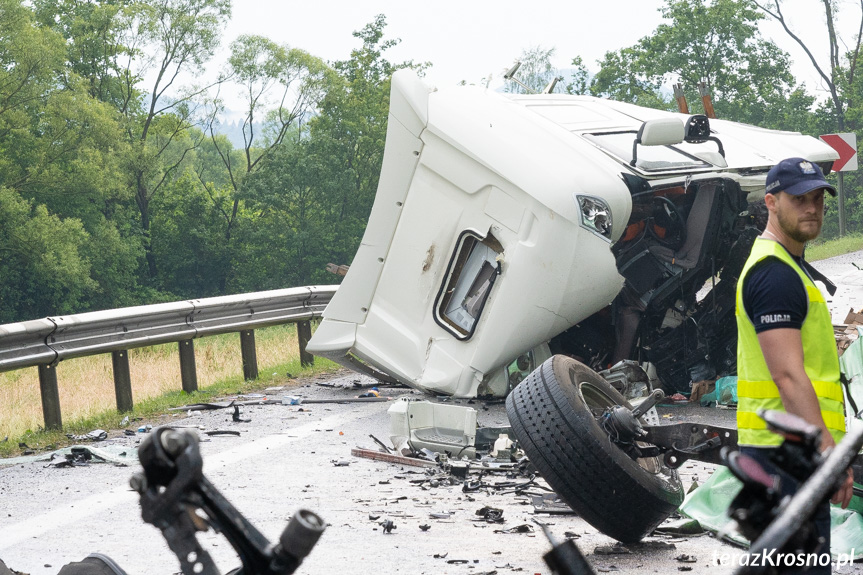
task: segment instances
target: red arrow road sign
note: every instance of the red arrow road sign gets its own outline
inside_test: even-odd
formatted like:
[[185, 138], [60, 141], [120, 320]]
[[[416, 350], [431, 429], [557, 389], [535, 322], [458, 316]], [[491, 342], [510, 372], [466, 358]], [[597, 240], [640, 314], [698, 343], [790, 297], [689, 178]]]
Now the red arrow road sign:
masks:
[[834, 172], [845, 171], [853, 171], [858, 169], [856, 142], [856, 134], [852, 133], [842, 133], [840, 134], [831, 134], [819, 136], [821, 139], [839, 153], [839, 159], [835, 161], [832, 168]]

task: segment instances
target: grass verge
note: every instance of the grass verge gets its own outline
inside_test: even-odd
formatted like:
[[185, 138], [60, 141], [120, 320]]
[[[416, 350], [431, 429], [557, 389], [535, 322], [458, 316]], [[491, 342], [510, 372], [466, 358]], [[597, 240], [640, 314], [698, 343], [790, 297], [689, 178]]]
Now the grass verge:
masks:
[[[335, 372], [340, 366], [322, 358], [316, 358], [314, 367], [302, 368], [300, 364], [295, 325], [273, 327], [256, 331], [256, 344], [260, 378], [244, 382], [238, 334], [229, 334], [195, 340], [199, 390], [190, 394], [180, 391], [179, 361], [176, 343], [131, 350], [129, 354], [134, 404], [133, 412], [117, 413], [110, 356], [94, 356], [61, 362], [57, 370], [64, 427], [63, 431], [48, 431], [43, 429], [37, 370], [33, 368], [0, 374], [0, 458], [21, 455], [20, 442], [35, 450], [52, 449], [70, 444], [66, 434], [83, 434], [96, 429], [136, 428], [138, 420], [153, 420], [164, 414], [172, 407], [211, 400], [215, 397], [259, 390], [276, 385], [290, 387], [299, 385], [299, 378], [319, 373]], [[128, 426], [120, 426], [126, 415], [131, 420]]]
[[817, 240], [807, 245], [806, 252], [806, 260], [813, 261], [821, 260], [861, 250], [863, 250], [863, 234], [856, 233], [854, 234], [849, 234], [841, 238], [823, 241]]

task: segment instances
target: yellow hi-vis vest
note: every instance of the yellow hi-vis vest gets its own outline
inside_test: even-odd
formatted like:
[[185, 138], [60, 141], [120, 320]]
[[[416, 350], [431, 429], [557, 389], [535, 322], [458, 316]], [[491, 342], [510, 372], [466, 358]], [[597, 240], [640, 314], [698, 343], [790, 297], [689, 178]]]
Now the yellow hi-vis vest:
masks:
[[738, 281], [735, 312], [738, 331], [737, 363], [738, 377], [738, 401], [737, 420], [739, 444], [753, 446], [778, 446], [782, 441], [782, 437], [766, 429], [766, 424], [756, 413], [760, 409], [785, 411], [779, 393], [765, 362], [753, 323], [747, 314], [742, 301], [743, 281], [753, 266], [766, 257], [773, 256], [791, 266], [801, 278], [808, 297], [808, 310], [801, 329], [805, 371], [813, 385], [825, 424], [837, 443], [844, 436], [845, 428], [843, 391], [840, 382], [839, 362], [830, 314], [823, 296], [810, 278], [793, 259], [781, 244], [764, 238], [757, 238]]

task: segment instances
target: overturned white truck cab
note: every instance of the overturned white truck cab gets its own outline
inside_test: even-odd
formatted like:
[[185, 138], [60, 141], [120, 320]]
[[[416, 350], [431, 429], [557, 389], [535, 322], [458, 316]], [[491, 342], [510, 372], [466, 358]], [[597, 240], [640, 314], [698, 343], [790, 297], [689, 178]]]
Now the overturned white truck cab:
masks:
[[508, 95], [473, 86], [433, 90], [408, 70], [393, 75], [386, 146], [377, 197], [360, 248], [308, 347], [311, 352], [375, 376], [439, 394], [459, 396], [505, 396], [517, 382], [552, 354], [570, 355], [598, 372], [626, 358], [654, 368], [657, 379], [669, 389], [685, 389], [691, 381], [735, 371], [734, 286], [760, 223], [749, 201], [762, 195], [766, 171], [784, 157], [801, 156], [819, 164], [827, 173], [838, 154], [815, 138], [698, 116], [670, 113], [592, 97], [560, 95]]

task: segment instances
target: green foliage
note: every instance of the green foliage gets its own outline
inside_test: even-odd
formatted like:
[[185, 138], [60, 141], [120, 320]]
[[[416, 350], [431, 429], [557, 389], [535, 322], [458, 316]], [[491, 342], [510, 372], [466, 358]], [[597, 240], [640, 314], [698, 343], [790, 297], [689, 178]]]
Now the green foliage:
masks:
[[590, 75], [588, 70], [581, 57], [577, 56], [570, 62], [574, 68], [574, 72], [565, 88], [568, 94], [581, 95], [588, 95], [590, 86]]
[[162, 275], [167, 281], [160, 287], [182, 298], [196, 298], [222, 295], [219, 283], [224, 271], [231, 269], [229, 246], [224, 241], [224, 220], [220, 211], [231, 208], [230, 194], [223, 188], [214, 192], [214, 196], [210, 196], [209, 191], [197, 185], [192, 175], [186, 174], [165, 188], [164, 192], [158, 196], [153, 205], [154, 216], [151, 227], [153, 252], [158, 259]]
[[645, 74], [647, 55], [635, 47], [621, 49], [616, 52], [607, 52], [600, 64], [600, 70], [595, 76], [590, 87], [590, 94], [641, 106], [668, 110], [672, 109], [673, 102], [671, 98], [663, 95], [661, 91], [662, 78]]
[[[387, 54], [400, 40], [387, 38], [385, 17], [380, 15], [353, 34], [358, 44], [345, 59], [328, 64], [308, 52], [261, 36], [244, 35], [232, 42], [219, 79], [209, 87], [180, 79], [201, 77], [213, 58], [232, 7], [227, 0], [0, 0], [0, 323], [56, 314], [338, 281], [324, 269], [327, 263], [349, 264], [361, 240], [377, 189], [386, 135], [391, 74], [406, 66], [422, 74], [428, 63], [392, 62]], [[667, 21], [634, 45], [606, 54], [593, 79], [579, 56], [572, 59], [573, 74], [555, 91], [603, 96], [661, 109], [677, 109], [666, 88], [669, 82], [682, 82], [697, 109], [696, 82], [707, 82], [719, 117], [811, 133], [836, 132], [836, 111], [829, 101], [811, 112], [813, 101], [788, 72], [788, 55], [757, 35], [761, 15], [749, 0], [666, 0], [662, 11]], [[518, 78], [538, 91], [561, 73], [550, 64], [554, 49], [535, 47], [523, 52]], [[221, 96], [232, 90], [244, 97], [243, 143], [235, 148], [218, 130], [226, 111]], [[849, 222], [863, 221], [860, 175], [846, 177]], [[836, 83], [847, 94], [863, 92], [860, 76], [845, 74]], [[849, 97], [844, 116], [851, 127], [863, 121], [862, 107]], [[835, 202], [829, 202], [825, 236], [835, 235]]]
[[661, 86], [674, 82], [682, 84], [692, 111], [701, 112], [701, 99], [697, 89], [702, 81], [712, 97], [717, 117], [773, 128], [795, 128], [804, 125], [814, 99], [795, 86], [795, 80], [789, 69], [790, 59], [786, 53], [759, 35], [758, 24], [764, 17], [750, 0], [667, 0], [661, 14], [668, 20], [634, 46], [607, 54], [591, 88], [593, 93], [647, 106], [668, 109], [672, 102], [659, 91]]
[[72, 313], [78, 310], [98, 285], [90, 277], [90, 263], [84, 254], [89, 236], [78, 219], [62, 219], [49, 213], [44, 205], [34, 206], [11, 189], [0, 187], [0, 279], [0, 322], [4, 323], [26, 318]]

